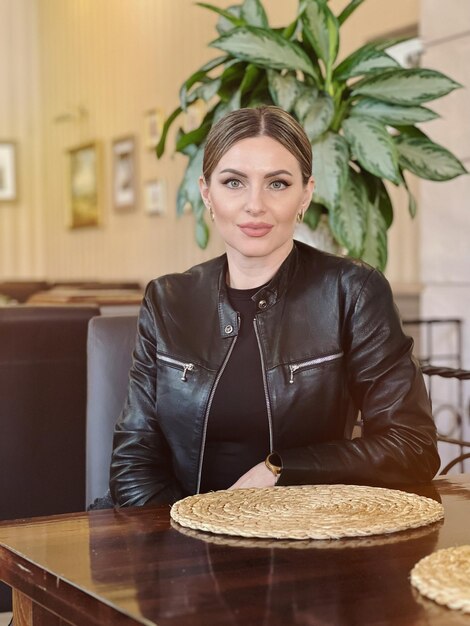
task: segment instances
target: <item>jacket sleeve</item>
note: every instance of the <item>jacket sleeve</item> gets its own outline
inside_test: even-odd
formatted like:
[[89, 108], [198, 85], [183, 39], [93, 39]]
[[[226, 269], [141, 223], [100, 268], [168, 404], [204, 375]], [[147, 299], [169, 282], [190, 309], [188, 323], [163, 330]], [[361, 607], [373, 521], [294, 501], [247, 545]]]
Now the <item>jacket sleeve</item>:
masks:
[[440, 462], [437, 450], [436, 431], [431, 412], [430, 403], [419, 366], [412, 355], [413, 341], [404, 334], [389, 284], [379, 272], [372, 270], [366, 278], [355, 301], [345, 315], [343, 340], [349, 388], [356, 407], [360, 410], [363, 424], [363, 437], [350, 440], [333, 441], [294, 449], [278, 450], [282, 460], [283, 470], [278, 484], [317, 484], [326, 483], [369, 484], [383, 485], [397, 483], [429, 482], [438, 470]]
[[156, 378], [157, 374], [156, 355], [156, 325], [154, 315], [146, 293], [139, 315], [138, 330], [130, 376], [127, 400], [115, 427], [110, 474], [110, 490], [115, 503], [124, 506], [150, 504], [173, 503], [184, 495], [173, 473], [170, 449], [158, 422], [156, 412]]

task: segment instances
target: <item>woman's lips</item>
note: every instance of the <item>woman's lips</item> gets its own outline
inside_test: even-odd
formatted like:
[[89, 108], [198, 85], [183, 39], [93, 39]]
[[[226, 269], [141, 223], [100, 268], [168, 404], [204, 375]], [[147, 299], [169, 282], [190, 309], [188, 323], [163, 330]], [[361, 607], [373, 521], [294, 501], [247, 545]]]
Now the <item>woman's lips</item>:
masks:
[[242, 232], [246, 235], [250, 237], [262, 237], [266, 235], [270, 232], [273, 227], [273, 225], [266, 223], [246, 223], [240, 224], [238, 226]]

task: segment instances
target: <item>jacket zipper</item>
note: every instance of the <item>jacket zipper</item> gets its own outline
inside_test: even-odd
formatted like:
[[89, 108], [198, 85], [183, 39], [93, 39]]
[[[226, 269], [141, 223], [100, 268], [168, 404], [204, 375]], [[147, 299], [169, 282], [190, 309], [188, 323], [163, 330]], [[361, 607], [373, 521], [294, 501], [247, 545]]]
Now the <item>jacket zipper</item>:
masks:
[[336, 354], [309, 360], [304, 362], [292, 365], [289, 365], [290, 376], [289, 381], [290, 385], [294, 383], [294, 374], [300, 370], [325, 362], [326, 362], [340, 358], [345, 353], [341, 352]]
[[268, 393], [265, 367], [263, 355], [258, 330], [256, 318], [255, 317], [253, 321], [254, 325], [254, 328], [259, 350], [262, 370], [263, 383], [264, 387], [265, 396], [268, 419], [269, 433], [269, 446], [270, 452], [273, 452], [273, 429], [271, 408], [270, 401]]
[[[236, 335], [233, 340], [228, 352], [216, 377], [215, 381], [210, 394], [204, 417], [203, 431], [200, 451], [200, 455], [198, 473], [196, 493], [199, 494], [200, 490], [204, 454], [206, 437], [207, 430], [208, 418], [212, 403], [218, 384], [233, 350], [239, 335]], [[238, 318], [238, 327], [240, 327], [240, 318]]]
[[173, 366], [177, 367], [178, 369], [182, 369], [183, 373], [182, 372], [181, 380], [185, 382], [187, 381], [187, 371], [194, 371], [195, 367], [193, 363], [185, 363], [164, 355], [157, 354], [157, 358]]

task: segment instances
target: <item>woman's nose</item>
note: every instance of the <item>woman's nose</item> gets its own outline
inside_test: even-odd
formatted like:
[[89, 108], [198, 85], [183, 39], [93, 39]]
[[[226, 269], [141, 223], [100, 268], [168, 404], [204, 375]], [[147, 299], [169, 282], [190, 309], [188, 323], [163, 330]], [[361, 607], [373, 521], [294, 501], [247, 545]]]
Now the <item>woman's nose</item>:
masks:
[[253, 215], [257, 215], [264, 212], [264, 205], [262, 195], [262, 189], [253, 187], [249, 191], [247, 198], [246, 207], [245, 207], [247, 212]]

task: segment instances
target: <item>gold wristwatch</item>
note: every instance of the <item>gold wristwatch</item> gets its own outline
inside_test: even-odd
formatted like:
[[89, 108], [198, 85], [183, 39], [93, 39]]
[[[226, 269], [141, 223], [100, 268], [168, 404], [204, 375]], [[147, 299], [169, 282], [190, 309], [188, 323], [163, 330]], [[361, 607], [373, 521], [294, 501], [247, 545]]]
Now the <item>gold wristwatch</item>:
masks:
[[266, 457], [265, 462], [266, 467], [272, 472], [277, 480], [282, 472], [282, 462], [280, 456], [276, 452], [272, 452]]

